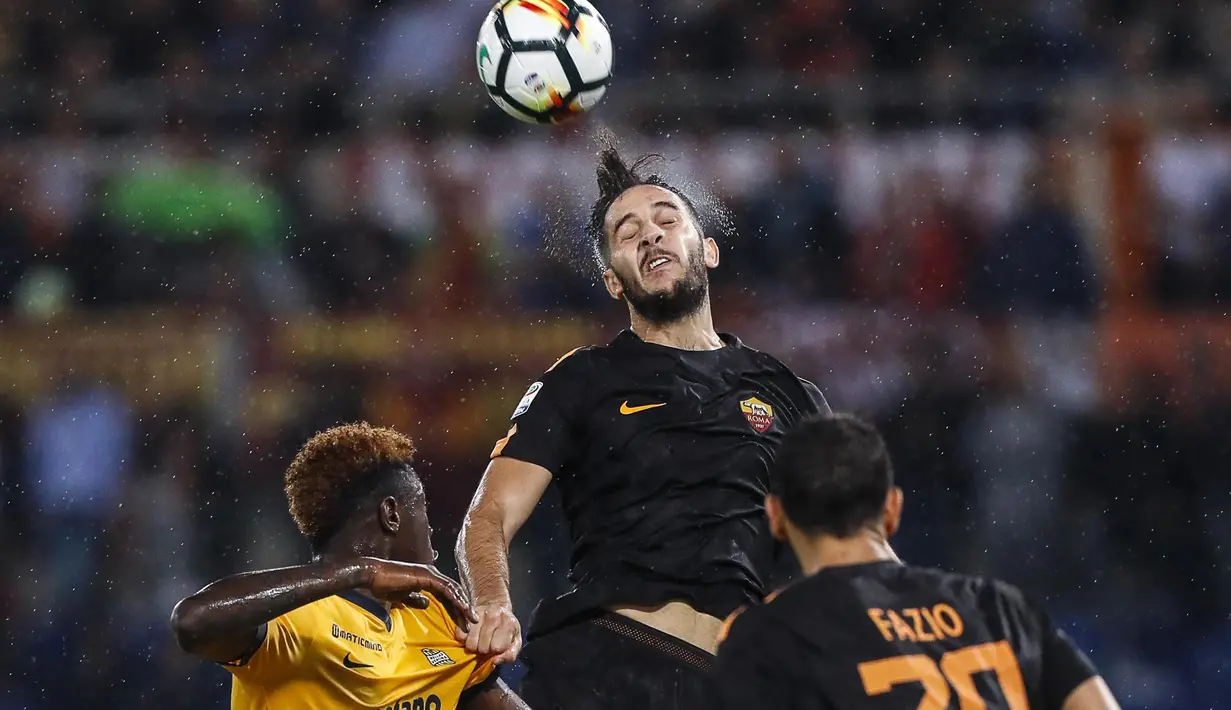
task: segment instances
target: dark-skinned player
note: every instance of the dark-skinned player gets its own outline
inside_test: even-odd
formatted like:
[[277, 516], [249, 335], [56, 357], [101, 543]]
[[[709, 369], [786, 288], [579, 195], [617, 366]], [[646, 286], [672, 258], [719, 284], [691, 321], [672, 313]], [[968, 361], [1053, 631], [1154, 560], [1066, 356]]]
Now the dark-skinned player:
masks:
[[217, 581], [178, 603], [170, 619], [178, 644], [186, 651], [223, 665], [233, 674], [231, 707], [235, 710], [275, 708], [367, 708], [389, 710], [518, 710], [526, 707], [493, 673], [493, 663], [465, 650], [461, 641], [473, 614], [457, 584], [436, 571], [422, 484], [413, 469], [413, 442], [393, 430], [352, 423], [317, 434], [298, 453], [284, 475], [290, 513], [311, 546], [314, 558], [305, 565], [233, 575]]

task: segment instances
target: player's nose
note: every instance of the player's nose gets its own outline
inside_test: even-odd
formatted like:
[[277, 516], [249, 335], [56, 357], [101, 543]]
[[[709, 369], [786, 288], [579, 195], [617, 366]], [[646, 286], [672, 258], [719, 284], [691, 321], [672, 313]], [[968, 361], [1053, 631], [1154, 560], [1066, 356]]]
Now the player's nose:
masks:
[[660, 242], [666, 233], [662, 228], [655, 224], [651, 224], [642, 230], [642, 244], [647, 245], [656, 244]]

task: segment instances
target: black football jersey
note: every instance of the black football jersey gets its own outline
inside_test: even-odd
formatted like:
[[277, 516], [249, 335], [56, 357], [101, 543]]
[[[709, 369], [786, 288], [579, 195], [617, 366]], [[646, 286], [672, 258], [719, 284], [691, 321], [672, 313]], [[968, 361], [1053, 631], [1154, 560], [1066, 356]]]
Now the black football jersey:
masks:
[[817, 387], [796, 377], [784, 364], [724, 333], [725, 347], [711, 351], [686, 351], [645, 342], [626, 329], [608, 345], [578, 349], [562, 358], [529, 388], [512, 415], [510, 434], [499, 442], [492, 453], [540, 465], [550, 471], [561, 497], [572, 543], [569, 580], [574, 588], [558, 599], [543, 601], [536, 610], [529, 632], [532, 637], [598, 609], [622, 605], [651, 606], [678, 599], [719, 618], [765, 595], [775, 564], [794, 559], [769, 534], [763, 505], [773, 453], [784, 431], [803, 418], [830, 410]]
[[1059, 710], [1070, 693], [1097, 673], [1091, 663], [1039, 608], [1029, 603], [1017, 589], [1002, 582], [906, 566], [893, 561], [827, 568], [786, 588], [765, 603], [734, 614], [719, 649], [715, 670], [724, 709], [771, 708], [783, 710], [958, 710], [963, 707], [993, 710]]

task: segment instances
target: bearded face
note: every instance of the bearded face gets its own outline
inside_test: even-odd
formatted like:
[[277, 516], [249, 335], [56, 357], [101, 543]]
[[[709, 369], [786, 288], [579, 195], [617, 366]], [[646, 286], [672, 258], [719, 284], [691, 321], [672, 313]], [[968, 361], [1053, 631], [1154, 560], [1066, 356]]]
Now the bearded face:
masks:
[[609, 246], [609, 269], [603, 277], [613, 297], [625, 299], [637, 314], [648, 322], [659, 324], [676, 322], [697, 312], [705, 305], [708, 297], [708, 269], [717, 265], [717, 248], [713, 240], [701, 236], [691, 214], [678, 195], [667, 189], [650, 185], [642, 185], [626, 190], [611, 206], [604, 224]]

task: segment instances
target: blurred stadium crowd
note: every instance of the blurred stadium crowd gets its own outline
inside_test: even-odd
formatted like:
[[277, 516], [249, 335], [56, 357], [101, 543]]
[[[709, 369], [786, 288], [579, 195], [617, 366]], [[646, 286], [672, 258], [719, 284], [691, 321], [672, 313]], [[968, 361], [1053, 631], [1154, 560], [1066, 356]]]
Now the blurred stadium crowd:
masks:
[[[1225, 72], [1230, 63], [1225, 39], [1231, 19], [1225, 4], [1216, 0], [1180, 0], [1166, 4], [1134, 0], [993, 0], [977, 3], [919, 0], [856, 3], [849, 0], [650, 0], [599, 7], [615, 32], [622, 77], [692, 69], [715, 74], [782, 70], [829, 75], [866, 71], [889, 72], [971, 65], [1014, 72], [1164, 74], [1208, 70]], [[280, 82], [296, 76], [316, 82], [395, 84], [418, 90], [454, 91], [460, 76], [470, 76], [471, 27], [487, 8], [478, 3], [423, 0], [392, 3], [375, 0], [221, 0], [212, 4], [173, 0], [81, 0], [9, 0], [3, 10], [5, 42], [0, 67], [7, 74], [63, 85], [84, 77], [93, 82], [149, 78], [192, 82], [202, 77], [247, 80], [246, 74], [276, 72]]]
[[[566, 349], [613, 337], [624, 313], [602, 293], [573, 222], [593, 188], [586, 129], [522, 129], [474, 97], [472, 40], [487, 3], [466, 1], [284, 0], [6, 0], [0, 13], [0, 351], [0, 710], [86, 706], [216, 708], [227, 702], [226, 674], [178, 654], [165, 625], [173, 601], [223, 573], [295, 562], [304, 555], [280, 496], [280, 473], [302, 439], [329, 424], [362, 418], [399, 428], [417, 438], [444, 568], [451, 571], [452, 538], [493, 443], [527, 382]], [[708, 212], [725, 260], [713, 276], [718, 324], [818, 381], [835, 407], [873, 417], [886, 429], [909, 497], [901, 550], [911, 561], [1003, 576], [1038, 595], [1102, 667], [1126, 708], [1210, 708], [1231, 696], [1230, 427], [1231, 423], [1231, 105], [1225, 105], [1231, 12], [1224, 2], [823, 0], [600, 3], [615, 33], [618, 81], [601, 113], [633, 146], [666, 152], [673, 173], [711, 188]], [[721, 100], [744, 75], [787, 86], [821, 77], [867, 87], [867, 126], [842, 123], [812, 94], [794, 114], [731, 113]], [[547, 507], [516, 543], [514, 587], [522, 613], [564, 583], [567, 534]], [[872, 90], [880, 75], [934, 88], [969, 74], [974, 86], [960, 111], [938, 90], [915, 111], [882, 110]], [[1143, 102], [1060, 109], [1053, 98], [1078, 82], [1103, 89], [1139, 80], [1162, 92]], [[654, 111], [653, 78], [687, 77], [691, 107]]]

